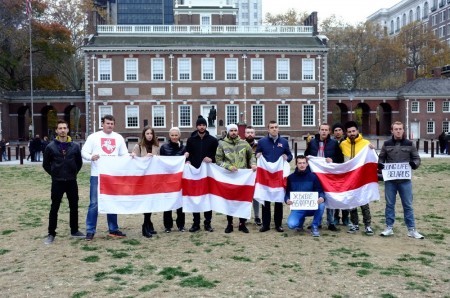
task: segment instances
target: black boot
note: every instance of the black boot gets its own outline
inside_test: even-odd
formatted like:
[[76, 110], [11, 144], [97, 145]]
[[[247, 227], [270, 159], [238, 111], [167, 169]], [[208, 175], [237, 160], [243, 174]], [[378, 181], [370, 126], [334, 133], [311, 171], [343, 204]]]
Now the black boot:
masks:
[[147, 238], [151, 238], [152, 236], [151, 231], [150, 233], [148, 225], [144, 224], [142, 226], [142, 235]]
[[157, 233], [154, 229], [153, 223], [150, 221], [148, 228], [149, 232], [153, 235], [153, 234], [157, 234]]

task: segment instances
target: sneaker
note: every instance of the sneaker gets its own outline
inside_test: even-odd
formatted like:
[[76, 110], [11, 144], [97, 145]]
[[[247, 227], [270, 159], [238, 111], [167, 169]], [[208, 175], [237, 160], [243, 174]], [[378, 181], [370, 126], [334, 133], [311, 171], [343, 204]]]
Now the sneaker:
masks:
[[411, 228], [413, 229], [409, 229], [407, 234], [408, 236], [409, 237], [417, 239], [424, 239], [424, 236], [419, 233], [415, 228]]
[[171, 233], [171, 228], [166, 228], [165, 231], [165, 233]]
[[256, 217], [254, 221], [256, 222], [254, 223], [258, 226], [261, 226], [262, 224], [262, 222], [260, 218], [258, 217]]
[[205, 231], [213, 232], [214, 230], [210, 224], [205, 224], [204, 227]]
[[53, 243], [55, 239], [55, 236], [51, 235], [48, 235], [47, 239], [44, 241], [44, 244], [49, 245]]
[[262, 226], [259, 230], [259, 232], [265, 232], [270, 230], [270, 227], [268, 227]]
[[282, 226], [279, 226], [275, 227], [275, 229], [276, 231], [282, 233], [280, 232], [284, 232], [284, 230]]
[[177, 231], [181, 232], [185, 232], [186, 231], [184, 227], [181, 227], [177, 229], [179, 230]]
[[338, 232], [338, 230], [335, 224], [332, 224], [328, 225], [328, 230], [336, 232], [337, 230]]
[[73, 238], [77, 238], [81, 239], [86, 237], [85, 234], [81, 233], [83, 232], [77, 231], [76, 233], [72, 233], [71, 236]]
[[193, 226], [189, 229], [189, 232], [196, 232], [200, 230], [200, 226], [193, 224], [195, 225], [191, 225]]
[[303, 231], [304, 233], [304, 227], [302, 226], [297, 228], [296, 227], [296, 232], [302, 233]]
[[123, 233], [119, 230], [111, 232], [110, 232], [108, 236], [115, 238], [125, 238], [126, 236], [127, 235]]
[[348, 229], [347, 233], [353, 234], [357, 232], [358, 230], [359, 232], [359, 226], [357, 225], [349, 225], [349, 229]]
[[249, 233], [249, 231], [245, 224], [241, 223], [240, 225], [239, 223], [239, 229], [238, 227], [239, 231], [240, 231], [244, 233]]
[[394, 234], [393, 229], [393, 227], [387, 226], [384, 231], [383, 230], [380, 234], [380, 236], [390, 236]]
[[365, 227], [365, 234], [369, 236], [373, 236], [374, 234], [374, 233], [371, 227], [370, 226], [366, 226], [368, 227]]
[[94, 237], [94, 233], [87, 233], [86, 236], [85, 240], [88, 241], [92, 241]]
[[224, 232], [226, 233], [230, 233], [233, 232], [233, 225], [228, 224]]
[[320, 235], [319, 230], [317, 226], [312, 226], [311, 231], [312, 236], [315, 237], [320, 237]]

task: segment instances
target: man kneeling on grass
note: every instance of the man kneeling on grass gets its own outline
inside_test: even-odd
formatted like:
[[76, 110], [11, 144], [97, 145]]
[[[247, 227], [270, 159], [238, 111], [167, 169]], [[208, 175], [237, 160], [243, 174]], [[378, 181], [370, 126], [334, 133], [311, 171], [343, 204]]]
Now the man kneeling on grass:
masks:
[[319, 226], [322, 221], [323, 214], [325, 209], [325, 195], [321, 185], [316, 175], [312, 173], [308, 165], [306, 157], [302, 155], [296, 156], [296, 169], [287, 179], [287, 186], [286, 190], [285, 201], [288, 205], [292, 205], [293, 203], [290, 199], [291, 192], [318, 192], [318, 198], [317, 202], [318, 206], [318, 210], [292, 210], [287, 220], [287, 224], [289, 229], [303, 230], [304, 221], [307, 216], [313, 216], [311, 231], [313, 237], [320, 237]]

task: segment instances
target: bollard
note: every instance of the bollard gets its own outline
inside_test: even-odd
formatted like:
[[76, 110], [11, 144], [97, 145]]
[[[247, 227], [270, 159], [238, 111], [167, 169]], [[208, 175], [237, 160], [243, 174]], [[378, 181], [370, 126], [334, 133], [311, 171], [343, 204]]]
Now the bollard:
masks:
[[450, 141], [447, 142], [447, 148], [446, 146], [447, 150], [447, 154], [450, 155]]
[[435, 142], [431, 141], [431, 158], [434, 158], [434, 143]]
[[378, 151], [379, 149], [379, 139], [377, 139], [377, 146], [376, 147]]
[[25, 147], [21, 147], [20, 150], [20, 164], [23, 165], [24, 161], [25, 151]]
[[297, 142], [294, 143], [294, 144], [295, 157], [296, 159], [298, 154], [297, 153]]
[[16, 147], [16, 160], [19, 160], [20, 148], [18, 144]]
[[292, 148], [294, 148], [294, 139], [291, 139], [291, 144], [292, 142], [291, 147]]
[[418, 139], [416, 143], [416, 147], [417, 151], [419, 151], [420, 143], [420, 139]]
[[7, 152], [8, 150], [8, 160], [11, 161], [11, 147], [8, 147]]
[[428, 142], [426, 139], [424, 142], [424, 153], [428, 154]]
[[435, 144], [436, 148], [435, 146], [436, 150], [436, 154], [437, 156], [440, 152], [440, 148], [439, 143], [437, 140]]

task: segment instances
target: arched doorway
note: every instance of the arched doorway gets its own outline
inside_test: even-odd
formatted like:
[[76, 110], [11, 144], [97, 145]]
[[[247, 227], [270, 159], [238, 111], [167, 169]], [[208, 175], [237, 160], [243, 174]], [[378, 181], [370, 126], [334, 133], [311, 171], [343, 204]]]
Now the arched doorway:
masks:
[[55, 130], [57, 123], [58, 118], [57, 116], [57, 112], [54, 108], [53, 106], [45, 106], [41, 111], [41, 115], [42, 121], [41, 125], [42, 129], [42, 133], [41, 131], [42, 137], [47, 136], [51, 139], [53, 139], [55, 135]]
[[353, 120], [357, 123], [359, 127], [359, 131], [362, 133], [369, 134], [370, 132], [370, 107], [365, 103], [358, 103], [358, 104], [354, 110], [354, 116]]
[[77, 107], [73, 105], [72, 105], [65, 107], [64, 114], [64, 120], [68, 122], [69, 124], [69, 130], [70, 136], [74, 139], [78, 139], [82, 137], [81, 118], [81, 110]]
[[332, 114], [331, 125], [335, 124], [336, 123], [342, 123], [342, 124], [348, 121], [349, 119], [349, 111], [346, 105], [341, 103], [335, 103], [337, 104], [333, 107]]
[[23, 106], [18, 109], [18, 137], [19, 141], [25, 141], [30, 139], [31, 137], [31, 132], [32, 130], [30, 129], [32, 124], [31, 116], [31, 112], [28, 106]]
[[390, 135], [390, 129], [392, 121], [392, 109], [390, 105], [386, 103], [382, 103], [377, 107], [376, 122], [376, 134], [379, 135]]

